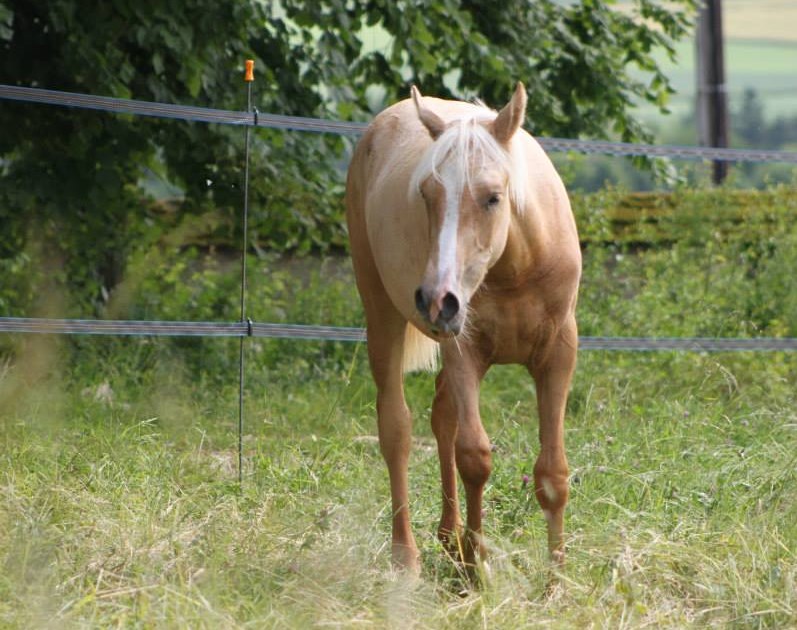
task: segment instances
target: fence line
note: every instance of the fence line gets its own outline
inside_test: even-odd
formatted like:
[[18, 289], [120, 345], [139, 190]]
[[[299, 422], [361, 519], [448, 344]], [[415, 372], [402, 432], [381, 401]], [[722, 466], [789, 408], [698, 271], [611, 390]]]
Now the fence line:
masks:
[[[330, 326], [312, 326], [291, 324], [257, 323], [244, 319], [242, 310], [242, 322], [137, 321], [117, 320], [53, 319], [0, 317], [0, 333], [69, 334], [134, 336], [255, 337], [328, 341], [364, 341], [365, 329]], [[0, 98], [4, 99], [128, 114], [211, 123], [290, 130], [345, 134], [361, 134], [366, 127], [364, 123], [337, 121], [259, 113], [255, 108], [251, 113], [115, 98], [16, 86], [0, 85]], [[537, 138], [548, 151], [573, 151], [628, 156], [666, 157], [687, 159], [797, 163], [797, 152], [652, 145], [554, 138]], [[580, 345], [583, 350], [662, 351], [797, 351], [797, 338], [726, 338], [580, 337]]]
[[[130, 321], [122, 320], [74, 320], [0, 317], [0, 332], [19, 333], [102, 335], [125, 336], [165, 336], [242, 338], [247, 337], [322, 341], [363, 342], [366, 338], [366, 329], [357, 327], [347, 327], [253, 322], [249, 321], [235, 322]], [[797, 338], [774, 338], [768, 337], [746, 338], [670, 337], [620, 337], [580, 336], [579, 340], [580, 350], [627, 351], [689, 351], [712, 352], [751, 351], [797, 351]]]
[[[130, 114], [190, 121], [311, 132], [360, 135], [368, 125], [363, 123], [261, 113], [256, 110], [252, 112], [236, 111], [99, 96], [0, 84], [0, 98], [28, 102], [96, 110], [122, 114]], [[658, 145], [545, 137], [536, 137], [544, 149], [554, 152], [573, 152], [619, 156], [640, 156], [644, 157], [737, 162], [797, 163], [797, 152], [769, 150], [719, 148], [676, 145]]]

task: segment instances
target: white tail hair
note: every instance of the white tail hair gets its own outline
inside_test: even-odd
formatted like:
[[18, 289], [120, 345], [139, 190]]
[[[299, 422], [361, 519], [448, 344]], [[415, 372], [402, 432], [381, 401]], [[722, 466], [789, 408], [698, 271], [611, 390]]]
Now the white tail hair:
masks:
[[404, 351], [402, 361], [402, 368], [405, 373], [416, 371], [425, 371], [432, 372], [437, 370], [439, 359], [439, 344], [422, 333], [413, 325], [408, 322], [406, 326], [404, 344]]

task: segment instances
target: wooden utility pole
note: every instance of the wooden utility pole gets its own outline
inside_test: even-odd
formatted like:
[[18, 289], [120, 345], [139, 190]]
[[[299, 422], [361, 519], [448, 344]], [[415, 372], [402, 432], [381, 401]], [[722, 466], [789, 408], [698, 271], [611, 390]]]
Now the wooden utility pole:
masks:
[[[697, 114], [700, 145], [705, 146], [724, 148], [728, 147], [728, 108], [724, 61], [724, 47], [722, 27], [722, 13], [721, 0], [704, 0], [699, 13], [697, 33]], [[715, 184], [720, 184], [726, 178], [729, 163], [721, 161], [713, 161], [712, 179]]]

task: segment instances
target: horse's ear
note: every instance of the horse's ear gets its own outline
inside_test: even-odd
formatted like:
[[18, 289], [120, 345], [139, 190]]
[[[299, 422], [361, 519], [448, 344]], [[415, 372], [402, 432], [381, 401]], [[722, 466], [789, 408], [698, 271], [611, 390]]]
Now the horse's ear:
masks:
[[445, 129], [446, 123], [436, 114], [422, 104], [421, 99], [421, 94], [414, 84], [411, 88], [411, 95], [417, 111], [420, 120], [427, 129], [434, 140], [441, 135]]
[[495, 138], [502, 144], [507, 144], [515, 133], [521, 126], [525, 118], [527, 102], [527, 97], [525, 89], [522, 83], [518, 82], [512, 97], [508, 104], [501, 110], [492, 125], [492, 131]]

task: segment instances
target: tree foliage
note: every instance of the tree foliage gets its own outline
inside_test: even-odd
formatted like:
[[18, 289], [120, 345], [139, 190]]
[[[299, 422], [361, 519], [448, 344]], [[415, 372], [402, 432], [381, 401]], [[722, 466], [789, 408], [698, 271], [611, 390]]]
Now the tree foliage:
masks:
[[[665, 106], [672, 88], [653, 60], [657, 48], [673, 54], [672, 42], [686, 34], [694, 1], [661, 2], [634, 0], [627, 12], [601, 0], [567, 2], [508, 0], [498, 3], [469, 0], [300, 0], [220, 2], [197, 0], [0, 0], [0, 83], [243, 110], [242, 61], [249, 57], [256, 59], [255, 104], [263, 112], [366, 120], [385, 104], [404, 97], [413, 81], [427, 94], [462, 97], [479, 96], [492, 105], [503, 104], [517, 79], [525, 82], [530, 92], [529, 129], [536, 133], [565, 136], [616, 137], [627, 141], [650, 139], [630, 110], [635, 98]], [[131, 251], [152, 245], [160, 232], [140, 183], [150, 173], [157, 173], [184, 192], [181, 215], [216, 209], [222, 229], [232, 230], [241, 200], [242, 139], [241, 130], [6, 102], [0, 104], [0, 258], [14, 258], [34, 235], [63, 261], [67, 282], [98, 305], [121, 277]], [[339, 198], [346, 140], [330, 136], [257, 131], [251, 197], [258, 242], [268, 247], [289, 249], [316, 248], [343, 243]]]

